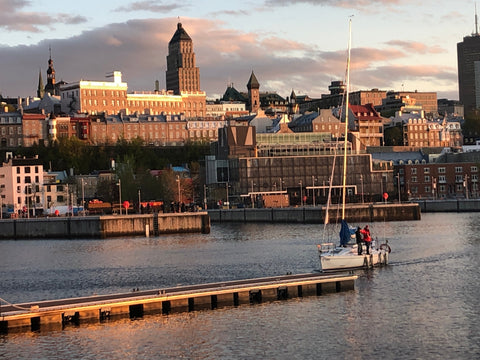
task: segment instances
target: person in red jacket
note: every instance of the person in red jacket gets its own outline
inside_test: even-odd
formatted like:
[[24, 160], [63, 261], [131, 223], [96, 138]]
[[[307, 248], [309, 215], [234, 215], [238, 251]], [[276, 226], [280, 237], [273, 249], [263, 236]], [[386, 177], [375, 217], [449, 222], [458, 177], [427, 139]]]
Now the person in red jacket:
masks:
[[369, 255], [370, 253], [371, 239], [369, 227], [367, 224], [364, 229], [360, 230], [363, 235], [363, 241], [365, 242], [366, 248], [366, 254]]

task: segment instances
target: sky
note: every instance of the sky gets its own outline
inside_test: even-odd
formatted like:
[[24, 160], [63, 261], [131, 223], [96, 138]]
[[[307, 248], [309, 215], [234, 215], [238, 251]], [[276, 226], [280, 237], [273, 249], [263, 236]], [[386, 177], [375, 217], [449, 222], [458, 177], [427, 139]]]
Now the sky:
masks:
[[458, 99], [458, 83], [456, 45], [475, 31], [475, 2], [471, 0], [278, 0], [186, 0], [182, 1], [168, 0], [84, 0], [80, 1], [38, 0], [0, 0], [0, 93], [5, 97], [36, 96], [40, 70], [45, 84], [50, 47], [57, 81], [76, 82], [80, 80], [108, 81], [104, 75], [114, 70], [121, 71], [129, 91], [153, 91], [156, 79], [164, 90], [168, 45], [179, 21], [192, 39], [200, 74], [201, 88], [210, 100], [221, 97], [230, 83], [239, 91], [247, 91], [246, 85], [253, 70], [260, 84], [260, 91], [275, 92], [286, 98], [294, 90], [297, 95], [308, 95], [314, 98], [328, 93], [328, 87], [332, 81], [345, 79], [350, 19], [352, 23], [352, 38], [350, 91], [377, 89], [403, 91], [435, 91], [438, 98]]

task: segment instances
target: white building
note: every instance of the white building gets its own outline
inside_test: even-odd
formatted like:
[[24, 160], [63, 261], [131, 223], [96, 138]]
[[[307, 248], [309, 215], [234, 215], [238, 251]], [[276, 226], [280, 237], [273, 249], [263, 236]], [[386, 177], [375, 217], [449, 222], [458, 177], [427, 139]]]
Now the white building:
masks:
[[37, 157], [33, 158], [14, 158], [10, 155], [0, 168], [0, 190], [2, 205], [2, 214], [9, 214], [15, 216], [35, 216], [37, 210], [43, 210], [43, 198], [42, 194], [43, 186], [43, 164]]

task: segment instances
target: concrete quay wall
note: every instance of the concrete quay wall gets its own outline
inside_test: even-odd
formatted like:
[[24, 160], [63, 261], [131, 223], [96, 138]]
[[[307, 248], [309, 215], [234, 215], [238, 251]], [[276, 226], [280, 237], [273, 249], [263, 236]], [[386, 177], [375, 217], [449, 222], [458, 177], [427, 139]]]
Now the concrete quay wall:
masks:
[[[262, 208], [258, 209], [252, 208], [221, 210], [208, 210], [212, 222], [252, 222], [295, 223], [324, 223], [326, 212], [326, 207], [291, 207], [287, 208]], [[345, 210], [346, 219], [351, 222], [399, 221], [414, 220], [420, 220], [421, 216], [421, 212], [419, 204], [415, 203], [395, 204], [379, 204], [356, 204], [348, 205]], [[329, 222], [340, 222], [341, 216], [341, 210], [336, 205], [329, 208]]]
[[431, 212], [480, 212], [480, 199], [456, 199], [454, 200], [417, 200], [416, 202], [420, 207], [422, 212], [426, 213]]
[[120, 236], [136, 236], [155, 235], [170, 233], [199, 232], [204, 233], [210, 233], [210, 219], [206, 211], [196, 213], [155, 214], [131, 215], [92, 216], [37, 218], [8, 219], [0, 220], [0, 239], [60, 238], [104, 238]]

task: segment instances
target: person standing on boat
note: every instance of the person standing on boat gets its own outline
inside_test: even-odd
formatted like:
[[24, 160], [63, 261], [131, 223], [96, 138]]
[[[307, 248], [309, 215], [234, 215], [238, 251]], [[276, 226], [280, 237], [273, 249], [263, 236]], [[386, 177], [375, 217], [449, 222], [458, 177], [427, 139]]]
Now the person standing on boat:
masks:
[[356, 241], [357, 245], [358, 255], [362, 255], [363, 247], [362, 231], [360, 227], [358, 226], [356, 231], [355, 233], [356, 237]]
[[366, 254], [369, 255], [370, 253], [371, 239], [369, 227], [367, 224], [364, 229], [360, 230], [363, 235], [363, 241], [365, 242], [366, 248]]

